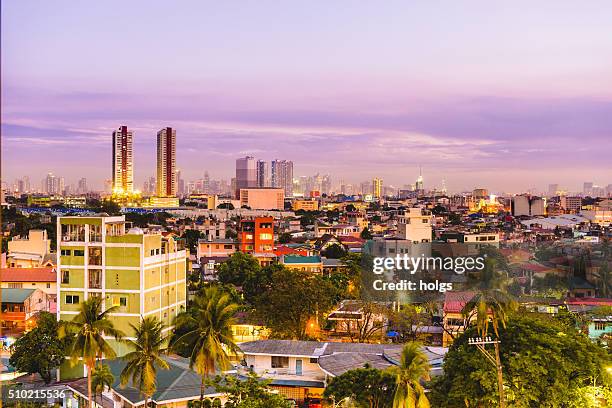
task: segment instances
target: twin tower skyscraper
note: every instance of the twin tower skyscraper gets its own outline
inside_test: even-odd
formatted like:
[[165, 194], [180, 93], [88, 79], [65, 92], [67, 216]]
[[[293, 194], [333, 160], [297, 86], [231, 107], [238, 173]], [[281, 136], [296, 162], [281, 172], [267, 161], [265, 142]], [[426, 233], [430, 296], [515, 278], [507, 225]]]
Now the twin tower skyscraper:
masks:
[[[112, 165], [113, 177], [112, 182], [113, 194], [120, 195], [132, 195], [134, 192], [133, 169], [133, 131], [128, 130], [127, 126], [121, 126], [116, 130], [112, 132]], [[175, 197], [177, 190], [176, 149], [176, 130], [170, 127], [159, 129], [157, 136], [156, 194], [160, 197]]]

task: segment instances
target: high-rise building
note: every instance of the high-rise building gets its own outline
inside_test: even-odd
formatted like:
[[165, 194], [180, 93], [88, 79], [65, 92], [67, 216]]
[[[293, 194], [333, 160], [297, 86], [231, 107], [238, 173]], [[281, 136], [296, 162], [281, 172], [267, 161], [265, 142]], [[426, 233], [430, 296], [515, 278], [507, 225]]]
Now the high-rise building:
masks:
[[419, 175], [416, 181], [415, 186], [415, 192], [416, 190], [418, 194], [423, 194], [424, 192], [424, 180], [422, 174], [422, 170], [420, 167]]
[[556, 196], [558, 191], [559, 191], [559, 185], [557, 184], [549, 184], [548, 187], [548, 196], [551, 197]]
[[50, 195], [55, 195], [59, 194], [59, 179], [52, 173], [50, 171], [43, 181], [43, 185], [42, 187], [43, 193]]
[[236, 162], [235, 193], [235, 197], [239, 199], [240, 197], [240, 189], [251, 188], [257, 187], [257, 163], [254, 157], [246, 156], [246, 157], [237, 159]]
[[133, 191], [133, 132], [128, 130], [127, 126], [121, 126], [113, 132], [113, 168], [113, 192], [120, 194], [131, 194]]
[[512, 215], [517, 216], [538, 216], [545, 215], [545, 207], [546, 207], [544, 199], [535, 196], [527, 195], [518, 195], [513, 197], [511, 205]]
[[583, 193], [586, 195], [592, 195], [594, 183], [592, 182], [584, 182], [583, 187]]
[[211, 193], [210, 178], [209, 173], [206, 171], [205, 170], [204, 177], [202, 183], [202, 192], [206, 194], [207, 194]]
[[272, 187], [277, 188], [282, 188], [284, 191], [286, 197], [293, 197], [293, 162], [285, 160], [273, 160], [271, 163], [271, 183]]
[[266, 187], [270, 187], [270, 168], [268, 162], [261, 160], [257, 160], [257, 187], [262, 188]]
[[[57, 318], [70, 321], [78, 312], [81, 303], [94, 296], [103, 299], [103, 311], [115, 305], [118, 309], [109, 316], [115, 327], [125, 333], [127, 339], [135, 337], [131, 325], [137, 326], [142, 317], [154, 316], [165, 324], [164, 332], [171, 332], [174, 317], [186, 308], [186, 262], [187, 256], [183, 241], [153, 233], [145, 233], [139, 228], [132, 228], [128, 230], [124, 216], [57, 217], [57, 287]], [[121, 356], [130, 350], [110, 336], [106, 336], [117, 354]]]
[[78, 182], [77, 193], [80, 194], [86, 194], [88, 191], [87, 182], [86, 178], [80, 178]]
[[177, 190], [176, 163], [176, 130], [170, 127], [166, 127], [157, 132], [157, 195], [160, 197], [175, 197]]
[[373, 187], [373, 196], [378, 199], [380, 199], [383, 195], [383, 180], [379, 178], [374, 178], [372, 183]]
[[409, 208], [402, 212], [398, 216], [398, 236], [403, 239], [417, 243], [424, 243], [431, 242], [432, 238], [432, 213], [428, 210], [417, 208]]

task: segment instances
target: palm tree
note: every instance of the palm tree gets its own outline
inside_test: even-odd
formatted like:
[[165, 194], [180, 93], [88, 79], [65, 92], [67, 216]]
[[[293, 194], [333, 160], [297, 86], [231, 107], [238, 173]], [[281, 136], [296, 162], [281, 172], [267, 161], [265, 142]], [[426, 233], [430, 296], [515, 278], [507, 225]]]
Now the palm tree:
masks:
[[607, 258], [604, 257], [597, 273], [598, 281], [599, 279], [598, 286], [600, 292], [600, 296], [604, 298], [608, 298], [612, 293], [612, 274], [608, 266]]
[[517, 302], [506, 292], [507, 282], [507, 278], [496, 269], [496, 261], [490, 257], [485, 260], [485, 266], [476, 278], [471, 277], [472, 283], [471, 288], [475, 291], [475, 295], [466, 303], [462, 311], [463, 316], [469, 316], [475, 309], [476, 313], [476, 318], [477, 328], [480, 335], [486, 336], [488, 331], [489, 318], [491, 318], [495, 334], [499, 336], [498, 329], [500, 324], [505, 327], [508, 317], [509, 312], [516, 310], [518, 306]]
[[422, 345], [417, 342], [410, 342], [405, 345], [402, 351], [399, 366], [390, 369], [396, 376], [396, 389], [393, 402], [393, 408], [429, 408], [430, 404], [425, 394], [425, 390], [421, 383], [430, 379], [429, 373], [431, 368], [427, 357], [422, 349]]
[[103, 393], [106, 387], [110, 388], [114, 382], [114, 377], [108, 365], [98, 363], [92, 373], [92, 387], [94, 394], [94, 400], [97, 395]]
[[92, 370], [97, 360], [102, 358], [103, 356], [111, 359], [116, 357], [116, 353], [103, 336], [113, 336], [116, 340], [120, 340], [123, 336], [122, 331], [115, 329], [109, 315], [115, 311], [118, 307], [112, 307], [102, 312], [102, 298], [94, 296], [81, 303], [79, 313], [70, 321], [60, 321], [59, 334], [60, 338], [67, 337], [71, 339], [67, 350], [67, 354], [73, 364], [77, 363], [79, 359], [82, 359], [87, 368], [88, 395], [89, 407], [93, 407], [92, 396]]
[[238, 309], [238, 305], [232, 301], [230, 295], [215, 286], [203, 289], [196, 297], [188, 310], [179, 314], [176, 318], [176, 329], [184, 333], [173, 340], [173, 348], [178, 349], [186, 347], [190, 352], [190, 367], [202, 376], [200, 400], [203, 400], [205, 385], [205, 377], [215, 373], [216, 369], [227, 369], [230, 365], [228, 352], [238, 352], [239, 348], [234, 341], [231, 328], [235, 321], [234, 316]]
[[131, 381], [145, 397], [145, 408], [148, 406], [148, 400], [156, 391], [156, 382], [157, 368], [168, 369], [169, 367], [168, 363], [161, 358], [161, 354], [166, 352], [167, 337], [163, 335], [164, 324], [153, 316], [142, 319], [138, 326], [130, 325], [134, 331], [136, 339], [125, 342], [134, 350], [122, 357], [127, 363], [120, 375], [121, 386], [124, 387]]

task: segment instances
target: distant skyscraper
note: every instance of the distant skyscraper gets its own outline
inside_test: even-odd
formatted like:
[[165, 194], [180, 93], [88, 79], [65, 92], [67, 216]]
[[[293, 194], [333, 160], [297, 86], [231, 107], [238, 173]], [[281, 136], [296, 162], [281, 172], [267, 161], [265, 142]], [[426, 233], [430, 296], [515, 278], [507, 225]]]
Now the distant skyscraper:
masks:
[[80, 194], [86, 194], [88, 191], [87, 182], [86, 178], [80, 178], [78, 182], [77, 193]]
[[161, 129], [157, 133], [157, 195], [161, 197], [172, 197], [176, 196], [177, 188], [176, 165], [176, 130], [169, 127]]
[[235, 197], [239, 199], [240, 197], [240, 189], [247, 188], [252, 188], [257, 187], [257, 163], [254, 157], [246, 156], [246, 157], [237, 159], [236, 162], [235, 193]]
[[177, 191], [179, 196], [182, 196], [186, 194], [185, 183], [184, 179], [181, 176], [181, 172], [179, 169], [176, 174], [177, 186]]
[[113, 192], [122, 193], [133, 193], [133, 132], [128, 130], [127, 126], [121, 126], [113, 132], [113, 169]]
[[593, 189], [593, 182], [584, 182], [583, 187], [583, 193], [586, 195], [592, 195]]
[[415, 190], [419, 192], [419, 193], [423, 193], [424, 191], [424, 183], [422, 175], [422, 170], [420, 167], [419, 175], [415, 184]]
[[549, 184], [548, 189], [548, 195], [551, 196], [555, 196], [559, 190], [559, 185], [557, 184]]
[[207, 194], [211, 193], [210, 178], [209, 173], [206, 171], [205, 171], [203, 180], [202, 185], [202, 192], [206, 194]]
[[271, 186], [275, 188], [280, 188], [284, 189], [285, 197], [293, 197], [293, 162], [285, 160], [273, 160], [271, 163]]
[[270, 168], [268, 162], [261, 160], [257, 160], [257, 187], [263, 188], [270, 187]]
[[383, 180], [379, 178], [374, 178], [372, 183], [373, 187], [373, 196], [376, 198], [381, 198], [383, 195]]
[[58, 194], [59, 187], [59, 183], [57, 177], [50, 172], [43, 181], [43, 192], [49, 195], [54, 195]]

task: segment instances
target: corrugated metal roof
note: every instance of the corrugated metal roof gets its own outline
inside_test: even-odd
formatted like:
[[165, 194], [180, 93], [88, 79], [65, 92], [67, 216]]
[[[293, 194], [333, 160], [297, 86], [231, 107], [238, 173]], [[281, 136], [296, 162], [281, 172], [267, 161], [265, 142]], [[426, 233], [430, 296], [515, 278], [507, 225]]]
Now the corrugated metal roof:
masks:
[[1, 288], [0, 291], [2, 303], [24, 303], [25, 300], [29, 298], [36, 289], [9, 288]]

